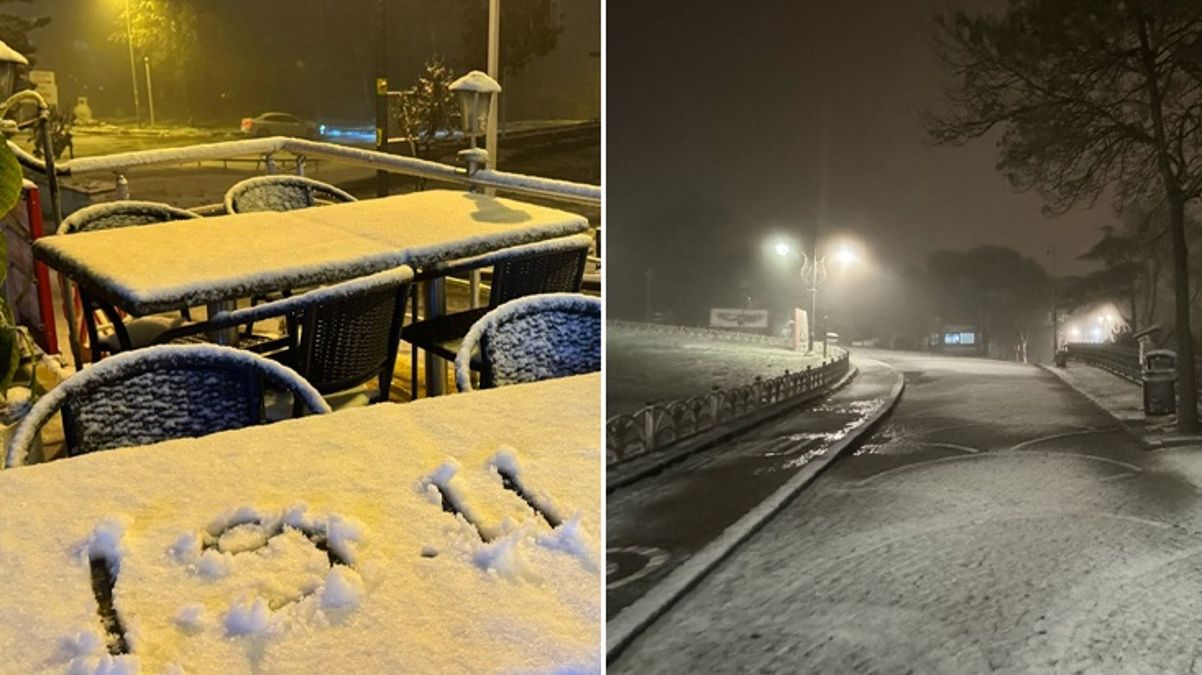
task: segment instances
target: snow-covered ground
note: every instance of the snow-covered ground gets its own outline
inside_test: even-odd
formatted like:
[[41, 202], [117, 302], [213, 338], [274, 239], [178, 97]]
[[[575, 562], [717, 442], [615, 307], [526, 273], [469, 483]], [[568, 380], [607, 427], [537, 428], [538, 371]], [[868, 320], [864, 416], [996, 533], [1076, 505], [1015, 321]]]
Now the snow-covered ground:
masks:
[[[600, 374], [395, 405], [386, 404], [148, 447], [111, 451], [0, 472], [0, 570], [0, 670], [18, 672], [596, 672], [600, 671]], [[105, 613], [110, 588], [113, 612]]]
[[[632, 412], [652, 402], [683, 398], [706, 393], [713, 387], [727, 388], [749, 384], [757, 377], [766, 379], [783, 375], [786, 369], [793, 372], [822, 364], [821, 353], [809, 355], [776, 345], [718, 340], [704, 335], [639, 328], [626, 323], [609, 322], [606, 331], [607, 416]], [[834, 348], [830, 354], [834, 356], [841, 352]]]

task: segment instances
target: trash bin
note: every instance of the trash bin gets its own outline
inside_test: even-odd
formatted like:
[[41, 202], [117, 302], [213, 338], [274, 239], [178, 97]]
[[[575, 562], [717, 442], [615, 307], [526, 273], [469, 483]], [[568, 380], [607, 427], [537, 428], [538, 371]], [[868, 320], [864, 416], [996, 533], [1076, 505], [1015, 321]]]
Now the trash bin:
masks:
[[1054, 355], [1054, 365], [1058, 368], [1066, 368], [1067, 364], [1068, 350], [1063, 348], [1056, 351]]
[[1146, 415], [1168, 415], [1176, 412], [1176, 397], [1175, 390], [1176, 374], [1175, 370], [1176, 354], [1170, 350], [1151, 350], [1145, 353], [1142, 375], [1144, 410]]

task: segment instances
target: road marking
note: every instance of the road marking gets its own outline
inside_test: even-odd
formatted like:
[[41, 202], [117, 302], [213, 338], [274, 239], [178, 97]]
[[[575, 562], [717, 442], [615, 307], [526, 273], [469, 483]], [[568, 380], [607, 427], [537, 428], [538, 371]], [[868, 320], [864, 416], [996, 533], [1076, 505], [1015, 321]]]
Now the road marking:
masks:
[[667, 552], [659, 548], [646, 546], [609, 547], [606, 552], [607, 566], [607, 590], [614, 590], [644, 577], [663, 566], [671, 558]]

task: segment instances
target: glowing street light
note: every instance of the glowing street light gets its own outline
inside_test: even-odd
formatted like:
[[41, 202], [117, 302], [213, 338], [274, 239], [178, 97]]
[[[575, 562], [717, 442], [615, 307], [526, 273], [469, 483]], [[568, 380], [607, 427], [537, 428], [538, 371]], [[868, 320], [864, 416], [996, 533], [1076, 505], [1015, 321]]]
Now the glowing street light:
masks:
[[847, 244], [843, 244], [838, 247], [833, 255], [834, 260], [839, 265], [841, 269], [845, 269], [854, 264], [859, 262], [859, 257], [855, 251]]
[[[807, 351], [813, 352], [817, 320], [817, 297], [819, 288], [825, 280], [827, 275], [826, 264], [828, 257], [843, 270], [860, 262], [861, 258], [856, 251], [849, 243], [844, 242], [836, 245], [832, 251], [820, 255], [816, 247], [811, 258], [800, 248], [797, 252], [801, 260], [801, 274], [803, 281], [808, 279], [811, 298], [809, 328], [807, 339]], [[792, 253], [792, 249], [786, 241], [778, 240], [771, 249], [780, 257], [786, 257]]]

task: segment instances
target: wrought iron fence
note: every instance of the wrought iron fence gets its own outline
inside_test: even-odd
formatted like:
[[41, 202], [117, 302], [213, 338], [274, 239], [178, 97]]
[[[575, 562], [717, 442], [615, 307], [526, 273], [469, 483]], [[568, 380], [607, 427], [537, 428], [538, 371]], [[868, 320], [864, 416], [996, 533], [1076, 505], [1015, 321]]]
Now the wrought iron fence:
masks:
[[[756, 379], [752, 384], [726, 389], [715, 388], [711, 392], [688, 398], [649, 405], [632, 413], [610, 417], [606, 423], [607, 466], [612, 466], [677, 442], [778, 403], [807, 396], [829, 387], [844, 377], [849, 371], [849, 354], [845, 351], [817, 367], [809, 366], [805, 370], [791, 373], [786, 370], [784, 375], [767, 380]], [[771, 341], [767, 336], [717, 332], [731, 339], [742, 339], [735, 336]], [[689, 332], [701, 332], [696, 329], [684, 329]]]
[[1134, 382], [1141, 382], [1141, 368], [1138, 348], [1108, 344], [1096, 344], [1068, 343], [1065, 348], [1069, 359], [1078, 361], [1113, 373], [1119, 376]]

